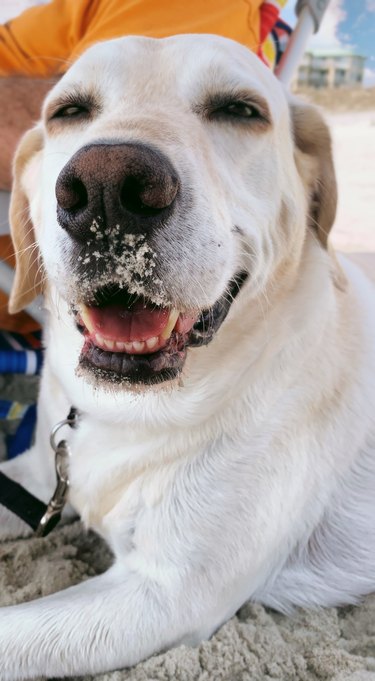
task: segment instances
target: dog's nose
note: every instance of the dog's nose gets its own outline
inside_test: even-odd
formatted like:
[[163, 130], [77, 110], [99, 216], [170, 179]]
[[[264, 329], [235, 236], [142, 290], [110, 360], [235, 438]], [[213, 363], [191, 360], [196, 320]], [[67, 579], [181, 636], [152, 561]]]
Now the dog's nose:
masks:
[[147, 233], [163, 225], [173, 210], [179, 186], [178, 176], [170, 161], [160, 151], [139, 143], [124, 143], [120, 144], [98, 143], [83, 147], [73, 156], [60, 173], [56, 182], [57, 216], [59, 224], [76, 240], [85, 241], [98, 229], [106, 228], [110, 230], [115, 227], [125, 233]]

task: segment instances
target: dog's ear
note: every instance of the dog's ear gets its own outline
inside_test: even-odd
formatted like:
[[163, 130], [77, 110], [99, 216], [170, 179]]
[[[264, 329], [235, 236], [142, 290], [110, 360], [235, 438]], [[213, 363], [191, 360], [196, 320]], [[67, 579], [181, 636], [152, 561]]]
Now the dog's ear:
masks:
[[327, 126], [318, 110], [312, 106], [292, 99], [290, 106], [293, 132], [296, 149], [295, 157], [297, 166], [309, 196], [309, 209], [308, 224], [311, 230], [315, 232], [323, 247], [327, 248], [328, 236], [333, 224], [336, 212], [337, 202], [337, 188], [332, 155], [331, 137]]
[[42, 290], [43, 275], [38, 248], [35, 239], [35, 235], [30, 213], [30, 204], [38, 185], [38, 173], [40, 166], [40, 158], [43, 145], [43, 134], [40, 128], [36, 127], [25, 134], [21, 140], [16, 152], [13, 168], [13, 183], [9, 215], [12, 237], [16, 259], [16, 269], [14, 281], [9, 301], [9, 311], [14, 314], [27, 306]]

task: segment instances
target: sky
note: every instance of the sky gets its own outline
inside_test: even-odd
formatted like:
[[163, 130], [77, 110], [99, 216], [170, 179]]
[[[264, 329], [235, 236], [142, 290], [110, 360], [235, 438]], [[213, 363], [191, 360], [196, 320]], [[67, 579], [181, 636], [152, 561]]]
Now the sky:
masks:
[[[318, 48], [333, 47], [347, 47], [354, 48], [360, 54], [367, 57], [365, 64], [365, 86], [375, 86], [375, 0], [331, 0], [319, 31], [310, 41], [309, 46]], [[23, 9], [36, 3], [36, 0], [0, 0], [0, 24]], [[296, 0], [288, 0], [287, 4], [282, 13], [282, 17], [293, 27], [296, 20], [294, 10]], [[46, 2], [46, 0], [39, 0], [39, 2]]]
[[[369, 86], [375, 86], [375, 0], [331, 0], [324, 17], [318, 33], [310, 40], [309, 47], [314, 48], [349, 47], [367, 58], [365, 64], [365, 76], [364, 85]], [[282, 17], [293, 27], [296, 21], [294, 11], [295, 1], [289, 0], [282, 13]]]

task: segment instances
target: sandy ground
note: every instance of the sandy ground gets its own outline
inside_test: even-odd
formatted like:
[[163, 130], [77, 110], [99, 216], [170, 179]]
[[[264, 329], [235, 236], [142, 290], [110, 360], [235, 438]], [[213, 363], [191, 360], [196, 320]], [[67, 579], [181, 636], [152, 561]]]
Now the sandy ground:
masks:
[[[285, 617], [258, 604], [247, 604], [208, 641], [195, 648], [182, 646], [163, 654], [155, 656], [131, 669], [99, 675], [80, 677], [80, 681], [192, 681], [375, 681], [375, 595], [368, 597], [360, 607], [331, 608], [314, 611], [299, 610], [294, 617]], [[46, 595], [106, 570], [111, 558], [103, 543], [92, 533], [85, 533], [78, 522], [57, 530], [45, 539], [33, 539], [5, 543], [0, 550], [1, 559], [0, 578], [0, 605], [26, 601]]]
[[[284, 617], [259, 605], [247, 604], [209, 641], [194, 649], [182, 647], [154, 657], [132, 669], [96, 676], [96, 681], [375, 681], [375, 595], [367, 597], [361, 606], [337, 609], [333, 608], [317, 611], [298, 611], [295, 617]], [[70, 526], [59, 528], [46, 540], [33, 539], [8, 542], [0, 546], [0, 605], [21, 602], [42, 596], [78, 582], [104, 570], [112, 559], [102, 542], [92, 533], [87, 534], [77, 522]], [[375, 252], [374, 202], [375, 198], [375, 109], [362, 112], [327, 113], [327, 118], [332, 128], [339, 189], [339, 207], [333, 235], [334, 246], [342, 251]], [[5, 385], [4, 378], [0, 386], [10, 394], [15, 391], [19, 400], [30, 398], [30, 381], [23, 390], [18, 383]]]

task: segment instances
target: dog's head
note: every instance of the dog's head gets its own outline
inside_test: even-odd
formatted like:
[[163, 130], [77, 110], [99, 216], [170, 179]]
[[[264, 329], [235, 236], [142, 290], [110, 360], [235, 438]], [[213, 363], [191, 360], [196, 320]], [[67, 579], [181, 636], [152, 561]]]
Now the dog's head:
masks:
[[68, 304], [71, 314], [66, 323], [74, 328], [80, 347], [76, 362], [86, 375], [96, 375], [99, 380], [141, 385], [158, 383], [177, 378], [191, 350], [215, 340], [229, 311], [233, 315], [241, 295], [250, 300], [264, 292], [278, 270], [289, 276], [296, 271], [307, 230], [313, 230], [324, 249], [335, 212], [336, 194], [329, 135], [319, 115], [308, 106], [288, 102], [281, 85], [257, 57], [235, 42], [212, 36], [179, 36], [162, 40], [129, 37], [99, 44], [87, 50], [53, 89], [45, 102], [42, 122], [23, 138], [15, 162], [15, 181], [11, 212], [12, 231], [17, 255], [17, 273], [9, 307], [15, 312], [27, 304], [46, 283], [49, 297], [56, 300], [56, 294]]

